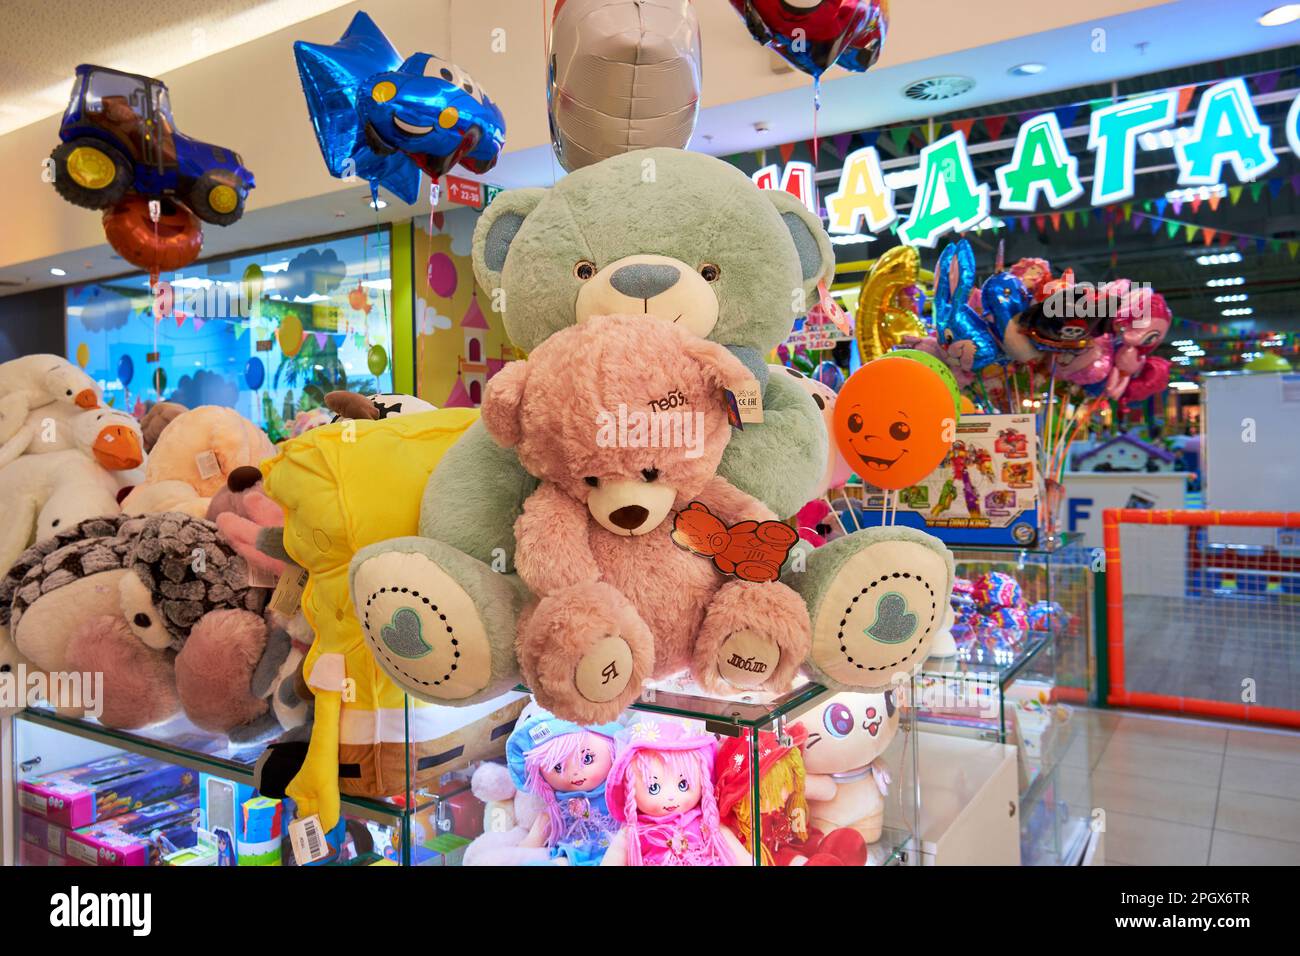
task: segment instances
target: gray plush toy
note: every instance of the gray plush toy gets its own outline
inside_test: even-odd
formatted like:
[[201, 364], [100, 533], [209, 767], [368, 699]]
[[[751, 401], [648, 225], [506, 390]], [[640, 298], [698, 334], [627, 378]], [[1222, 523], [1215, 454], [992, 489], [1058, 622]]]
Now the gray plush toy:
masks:
[[[788, 192], [760, 190], [739, 170], [704, 154], [658, 148], [626, 153], [578, 170], [549, 189], [520, 189], [500, 194], [479, 219], [472, 248], [476, 277], [498, 308], [512, 342], [529, 352], [560, 329], [598, 314], [645, 314], [647, 322], [667, 320], [730, 348], [752, 371], [762, 393], [762, 419], [734, 432], [718, 471], [720, 475], [782, 516], [792, 516], [813, 494], [825, 466], [828, 439], [819, 408], [791, 378], [767, 376], [766, 357], [790, 332], [793, 322], [817, 301], [817, 285], [834, 273], [833, 250], [819, 220]], [[516, 619], [532, 598], [513, 572], [514, 523], [537, 482], [520, 467], [514, 452], [496, 446], [478, 422], [444, 456], [425, 487], [418, 536], [389, 540], [359, 550], [350, 568], [352, 599], [377, 658], [397, 684], [424, 701], [471, 704], [508, 690], [519, 678], [514, 645]], [[812, 676], [823, 683], [848, 689], [883, 687], [924, 658], [951, 586], [952, 557], [939, 541], [921, 533], [892, 528], [846, 536], [808, 555], [799, 549], [782, 578], [806, 597], [813, 624]], [[893, 635], [888, 643], [871, 637], [887, 582], [903, 598], [901, 627], [874, 631]], [[618, 635], [590, 635], [592, 659], [583, 665], [602, 673], [617, 656]], [[776, 648], [755, 648], [756, 655], [780, 655]]]

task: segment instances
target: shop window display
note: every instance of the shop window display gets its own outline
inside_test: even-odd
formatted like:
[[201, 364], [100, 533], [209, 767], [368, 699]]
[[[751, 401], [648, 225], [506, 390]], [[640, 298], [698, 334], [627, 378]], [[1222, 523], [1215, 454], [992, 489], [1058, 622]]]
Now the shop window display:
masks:
[[161, 291], [152, 297], [149, 276], [138, 274], [67, 288], [65, 297], [67, 356], [96, 381], [111, 406], [139, 415], [154, 402], [173, 401], [190, 408], [214, 404], [234, 409], [279, 440], [293, 434], [297, 418], [322, 408], [325, 394], [338, 388], [370, 393], [393, 391], [390, 238], [386, 228], [345, 237], [202, 262], [165, 276]]

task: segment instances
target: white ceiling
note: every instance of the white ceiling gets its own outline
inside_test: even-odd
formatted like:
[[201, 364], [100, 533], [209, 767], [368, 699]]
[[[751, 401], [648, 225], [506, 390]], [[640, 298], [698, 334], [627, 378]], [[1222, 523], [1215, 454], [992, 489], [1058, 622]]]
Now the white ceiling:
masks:
[[55, 0], [0, 0], [0, 22], [4, 23], [3, 54], [0, 58], [0, 135], [64, 110], [75, 66], [88, 62], [152, 76], [158, 75], [227, 50], [341, 6], [348, 0]]
[[[540, 0], [423, 0], [419, 8], [392, 0], [347, 5], [331, 0], [203, 0], [163, 3], [126, 0], [95, 4], [45, 0], [29, 5], [64, 11], [45, 28], [59, 34], [58, 22], [110, 5], [122, 22], [133, 23], [137, 40], [103, 28], [111, 44], [137, 42], [137, 56], [148, 57], [157, 37], [140, 29], [163, 6], [171, 10], [164, 29], [187, 45], [198, 21], [209, 42], [237, 45], [213, 17], [233, 26], [255, 16], [260, 34], [283, 31], [167, 77], [182, 125], [209, 140], [238, 146], [260, 181], [245, 217], [235, 228], [206, 230], [205, 256], [368, 226], [376, 221], [364, 187], [346, 187], [326, 175], [305, 117], [288, 47], [291, 38], [336, 38], [358, 5], [380, 17], [401, 50], [446, 48], [500, 99], [511, 125], [506, 154], [486, 179], [507, 186], [550, 183], [559, 172], [546, 139]], [[1038, 0], [906, 0], [892, 4], [891, 34], [880, 64], [866, 75], [833, 71], [824, 81], [817, 131], [824, 135], [913, 119], [928, 111], [900, 93], [907, 84], [938, 73], [961, 73], [977, 81], [971, 92], [943, 104], [947, 112], [1296, 43], [1300, 38], [1300, 24], [1266, 30], [1254, 22], [1270, 0], [1095, 0], [1076, 6]], [[695, 0], [704, 37], [704, 98], [693, 148], [721, 156], [807, 138], [813, 131], [811, 82], [799, 73], [773, 73], [771, 56], [751, 40], [726, 0]], [[11, 197], [11, 222], [34, 224], [0, 259], [0, 294], [121, 273], [124, 265], [101, 240], [96, 216], [63, 203], [45, 185]], [[38, 54], [39, 32], [0, 36], [0, 103], [13, 103], [12, 82], [23, 70], [9, 66], [14, 48], [29, 62], [58, 58], [60, 81], [55, 113], [61, 111], [73, 65], [83, 61], [116, 63], [135, 72], [166, 73], [142, 59], [111, 60], [91, 39], [98, 31], [86, 29], [79, 45], [62, 39]], [[0, 169], [33, 170], [55, 140], [55, 119], [0, 139]], [[488, 54], [484, 38], [509, 7], [509, 56]], [[390, 198], [381, 220], [402, 219], [427, 211]], [[1046, 63], [1047, 71], [1035, 77], [1010, 77], [1007, 68], [1028, 60]], [[292, 28], [296, 18], [343, 6], [321, 20]], [[1105, 30], [1106, 49], [1093, 53], [1093, 29]], [[12, 0], [0, 0], [0, 19], [9, 23]], [[51, 278], [50, 266], [67, 269], [68, 278]], [[770, 125], [769, 133], [755, 131], [757, 121]], [[536, 6], [536, 20], [521, 14]]]

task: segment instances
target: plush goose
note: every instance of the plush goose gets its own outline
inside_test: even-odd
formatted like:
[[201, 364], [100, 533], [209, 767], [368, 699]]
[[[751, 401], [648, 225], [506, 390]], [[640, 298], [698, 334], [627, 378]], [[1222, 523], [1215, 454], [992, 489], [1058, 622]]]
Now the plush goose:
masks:
[[48, 453], [24, 455], [0, 468], [0, 513], [7, 519], [0, 524], [0, 572], [6, 572], [26, 547], [88, 518], [117, 514], [120, 510], [117, 497], [120, 489], [135, 481], [144, 457], [139, 429], [133, 420], [109, 409], [94, 409], [76, 416], [71, 429], [76, 448]]
[[93, 379], [66, 359], [52, 354], [35, 354], [0, 363], [0, 442], [8, 441], [23, 425], [32, 410], [53, 402], [60, 402], [83, 409], [92, 409], [100, 404], [100, 392]]

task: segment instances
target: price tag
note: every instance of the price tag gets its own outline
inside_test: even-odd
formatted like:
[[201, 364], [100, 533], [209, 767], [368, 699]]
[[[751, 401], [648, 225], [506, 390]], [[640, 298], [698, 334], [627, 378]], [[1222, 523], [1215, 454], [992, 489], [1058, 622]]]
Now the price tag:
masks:
[[218, 460], [214, 451], [210, 449], [202, 452], [195, 456], [195, 462], [201, 479], [206, 480], [220, 474], [220, 468]]
[[300, 607], [302, 594], [307, 582], [308, 573], [305, 569], [297, 567], [288, 567], [281, 575], [268, 604], [271, 609], [289, 617], [295, 615]]
[[318, 815], [314, 814], [304, 819], [296, 819], [289, 824], [289, 836], [294, 857], [298, 865], [308, 865], [329, 855], [329, 850], [324, 831]]
[[763, 423], [762, 393], [758, 381], [752, 379], [749, 383], [729, 395], [733, 399], [741, 422], [745, 424]]
[[266, 588], [276, 588], [280, 579], [273, 572], [260, 566], [249, 564], [249, 584], [251, 587]]

